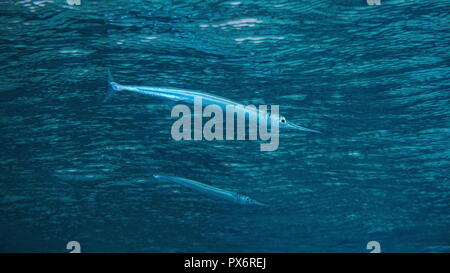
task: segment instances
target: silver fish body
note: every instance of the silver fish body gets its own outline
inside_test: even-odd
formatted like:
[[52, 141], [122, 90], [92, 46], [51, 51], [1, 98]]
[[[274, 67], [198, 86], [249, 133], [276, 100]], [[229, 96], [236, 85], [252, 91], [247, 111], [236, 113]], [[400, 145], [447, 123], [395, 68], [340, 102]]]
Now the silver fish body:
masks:
[[152, 176], [159, 180], [163, 180], [177, 183], [186, 187], [204, 194], [208, 196], [221, 198], [230, 201], [240, 204], [245, 205], [251, 205], [268, 206], [265, 204], [252, 199], [247, 196], [233, 192], [224, 190], [192, 180], [184, 178], [172, 176], [158, 175], [157, 174]]
[[226, 110], [227, 106], [233, 106], [235, 111], [239, 114], [242, 113], [248, 115], [248, 117], [252, 116], [258, 119], [266, 120], [268, 124], [272, 124], [271, 121], [279, 123], [279, 128], [293, 129], [298, 130], [319, 133], [319, 131], [310, 129], [288, 122], [284, 116], [278, 115], [270, 115], [265, 112], [258, 109], [252, 110], [243, 105], [228, 99], [208, 93], [181, 89], [160, 87], [135, 86], [131, 85], [124, 85], [114, 82], [110, 73], [109, 72], [108, 88], [108, 92], [103, 100], [105, 102], [110, 99], [115, 92], [122, 91], [134, 92], [154, 97], [163, 98], [171, 101], [182, 102], [188, 104], [195, 104], [195, 98], [201, 98], [202, 104], [205, 105], [216, 105], [220, 107], [224, 110]]

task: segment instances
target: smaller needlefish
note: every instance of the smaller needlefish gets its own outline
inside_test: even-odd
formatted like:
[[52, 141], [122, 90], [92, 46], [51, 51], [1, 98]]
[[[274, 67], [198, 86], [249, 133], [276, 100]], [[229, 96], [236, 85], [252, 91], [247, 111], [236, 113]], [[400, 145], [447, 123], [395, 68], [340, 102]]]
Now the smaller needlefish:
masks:
[[265, 204], [249, 198], [249, 197], [237, 193], [224, 190], [211, 186], [195, 181], [184, 178], [171, 176], [157, 175], [153, 175], [154, 178], [167, 181], [174, 182], [205, 194], [209, 196], [218, 197], [244, 205], [250, 205], [269, 206]]

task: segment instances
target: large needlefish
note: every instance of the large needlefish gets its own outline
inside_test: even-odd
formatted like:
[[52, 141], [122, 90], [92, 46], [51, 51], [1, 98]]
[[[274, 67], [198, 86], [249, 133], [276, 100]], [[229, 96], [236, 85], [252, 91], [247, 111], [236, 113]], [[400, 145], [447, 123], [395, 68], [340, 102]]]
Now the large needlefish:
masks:
[[275, 122], [279, 123], [279, 128], [286, 128], [317, 133], [321, 133], [319, 131], [307, 128], [288, 122], [284, 116], [278, 115], [267, 115], [266, 113], [262, 113], [260, 109], [251, 109], [243, 105], [228, 99], [218, 96], [202, 92], [171, 88], [161, 87], [151, 87], [143, 86], [123, 85], [114, 81], [109, 70], [108, 72], [108, 91], [102, 102], [105, 102], [111, 98], [113, 94], [119, 91], [125, 91], [138, 93], [155, 97], [163, 98], [171, 101], [182, 102], [188, 104], [194, 104], [197, 98], [201, 98], [202, 104], [206, 106], [209, 105], [216, 105], [226, 110], [227, 106], [233, 106], [234, 110], [237, 114], [245, 114], [261, 118], [261, 114], [268, 122], [268, 124], [274, 124], [271, 122]]

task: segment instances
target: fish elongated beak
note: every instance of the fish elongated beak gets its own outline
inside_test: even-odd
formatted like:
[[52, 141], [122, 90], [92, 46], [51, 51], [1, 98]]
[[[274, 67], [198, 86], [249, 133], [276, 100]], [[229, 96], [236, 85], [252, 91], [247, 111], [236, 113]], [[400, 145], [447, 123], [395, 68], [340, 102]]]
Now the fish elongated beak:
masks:
[[289, 123], [285, 126], [287, 126], [287, 128], [294, 129], [302, 131], [313, 132], [313, 133], [317, 133], [321, 134], [321, 132], [316, 130], [306, 128], [295, 124]]
[[269, 205], [259, 202], [254, 200], [254, 204], [260, 206], [269, 207]]

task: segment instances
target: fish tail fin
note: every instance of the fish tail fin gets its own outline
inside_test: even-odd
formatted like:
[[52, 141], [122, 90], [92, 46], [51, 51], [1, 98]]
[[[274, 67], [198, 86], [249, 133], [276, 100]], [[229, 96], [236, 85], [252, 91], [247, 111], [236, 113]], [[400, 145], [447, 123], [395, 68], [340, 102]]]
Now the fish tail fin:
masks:
[[100, 101], [103, 103], [107, 102], [114, 94], [118, 89], [117, 88], [117, 83], [114, 82], [112, 75], [109, 69], [108, 70], [108, 75], [107, 88], [107, 92], [103, 99]]

